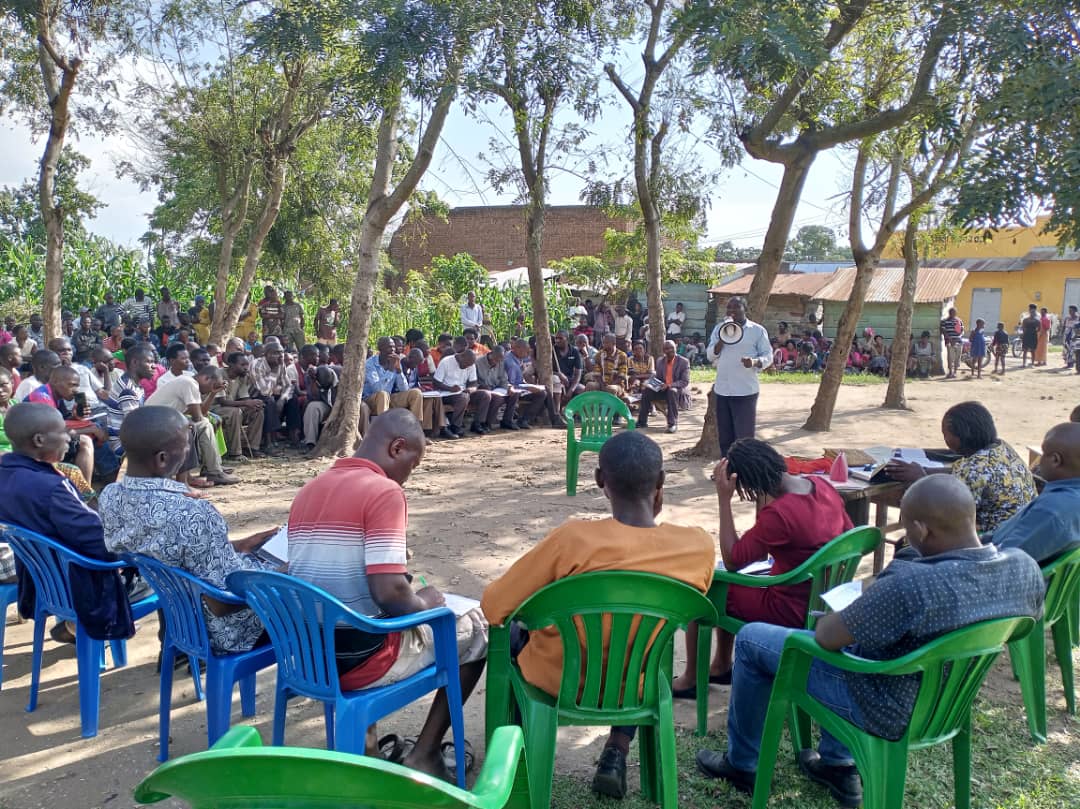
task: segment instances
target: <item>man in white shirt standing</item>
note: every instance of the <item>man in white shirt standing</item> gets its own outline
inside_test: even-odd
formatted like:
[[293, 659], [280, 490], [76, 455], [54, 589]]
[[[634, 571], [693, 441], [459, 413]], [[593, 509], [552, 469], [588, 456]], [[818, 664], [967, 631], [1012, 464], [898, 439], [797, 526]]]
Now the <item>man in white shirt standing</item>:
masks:
[[633, 332], [633, 319], [626, 311], [625, 305], [616, 305], [616, 316], [613, 323], [613, 331], [616, 341], [616, 346], [620, 351], [629, 352], [631, 339]]
[[475, 292], [470, 291], [467, 296], [467, 304], [460, 306], [460, 315], [463, 332], [468, 329], [473, 329], [479, 335], [483, 326], [484, 316], [484, 312], [482, 306], [476, 302], [476, 297]]
[[683, 327], [686, 317], [683, 303], [680, 302], [675, 304], [675, 311], [667, 317], [666, 327], [668, 339], [673, 339], [677, 336], [681, 336]]
[[759, 391], [758, 373], [772, 364], [772, 349], [767, 331], [763, 326], [747, 319], [745, 300], [735, 295], [726, 304], [726, 317], [743, 327], [743, 336], [739, 342], [726, 346], [720, 339], [721, 323], [715, 327], [709, 339], [706, 355], [717, 371], [714, 387], [716, 421], [721, 456], [725, 457], [730, 446], [738, 439], [754, 437], [756, 426], [756, 408]]

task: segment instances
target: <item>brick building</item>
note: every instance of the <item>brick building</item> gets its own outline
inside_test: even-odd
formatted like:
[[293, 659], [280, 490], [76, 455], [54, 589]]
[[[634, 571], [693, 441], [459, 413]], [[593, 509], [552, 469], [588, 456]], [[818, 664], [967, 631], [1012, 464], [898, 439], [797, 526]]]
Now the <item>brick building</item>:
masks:
[[[435, 216], [405, 222], [394, 234], [389, 245], [390, 259], [394, 266], [405, 271], [421, 269], [429, 265], [433, 257], [467, 252], [491, 273], [526, 265], [525, 206], [476, 206], [452, 208], [446, 222]], [[609, 228], [627, 231], [633, 229], [630, 221], [614, 219], [598, 208], [590, 206], [550, 206], [546, 212], [542, 257], [543, 263], [574, 256], [601, 256], [604, 250], [604, 233]]]

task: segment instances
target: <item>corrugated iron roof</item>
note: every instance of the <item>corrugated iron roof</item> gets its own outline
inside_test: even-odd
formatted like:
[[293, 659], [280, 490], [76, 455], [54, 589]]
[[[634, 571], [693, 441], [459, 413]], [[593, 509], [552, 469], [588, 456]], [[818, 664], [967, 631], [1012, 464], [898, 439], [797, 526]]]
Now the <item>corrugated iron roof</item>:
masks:
[[[833, 275], [816, 273], [806, 274], [782, 273], [775, 276], [770, 295], [795, 295], [809, 298], [816, 297], [818, 291], [830, 281]], [[754, 276], [753, 274], [747, 274], [714, 288], [710, 289], [710, 293], [733, 295], [744, 295], [749, 292]]]
[[[957, 296], [968, 273], [963, 269], [940, 267], [923, 267], [919, 269], [915, 298], [915, 303], [939, 303]], [[903, 267], [879, 267], [874, 271], [865, 299], [866, 303], [899, 303], [903, 277]], [[833, 274], [826, 285], [818, 291], [814, 298], [829, 301], [847, 301], [850, 296], [857, 268], [851, 267], [840, 270]]]
[[[961, 269], [970, 272], [1017, 272], [1022, 271], [1032, 262], [1028, 257], [1020, 258], [969, 258], [943, 259], [939, 258], [931, 259], [922, 262], [922, 266], [927, 267]], [[905, 265], [903, 259], [886, 259], [879, 262], [879, 268], [901, 268]]]
[[1037, 247], [1032, 249], [1024, 258], [1029, 261], [1076, 261], [1080, 260], [1080, 249], [1066, 249], [1059, 253], [1059, 248], [1055, 246], [1050, 246], [1046, 247]]

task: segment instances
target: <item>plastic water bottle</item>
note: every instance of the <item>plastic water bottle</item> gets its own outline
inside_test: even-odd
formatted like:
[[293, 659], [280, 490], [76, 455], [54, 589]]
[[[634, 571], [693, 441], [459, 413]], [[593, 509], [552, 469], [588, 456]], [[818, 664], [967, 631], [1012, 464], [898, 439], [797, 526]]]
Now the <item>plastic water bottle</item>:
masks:
[[830, 470], [830, 480], [840, 483], [847, 483], [849, 476], [847, 463], [845, 453], [841, 451], [836, 456]]

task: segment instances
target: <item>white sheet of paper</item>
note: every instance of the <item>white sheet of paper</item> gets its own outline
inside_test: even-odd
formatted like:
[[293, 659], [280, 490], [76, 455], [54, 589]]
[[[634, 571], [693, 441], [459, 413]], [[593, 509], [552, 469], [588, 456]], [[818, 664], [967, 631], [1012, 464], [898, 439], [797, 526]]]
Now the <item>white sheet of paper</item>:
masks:
[[452, 610], [456, 616], [461, 616], [474, 609], [478, 609], [480, 605], [479, 600], [474, 599], [451, 593], [444, 593], [445, 606]]
[[288, 532], [287, 525], [283, 525], [276, 534], [260, 547], [259, 551], [272, 556], [284, 562], [288, 562]]
[[[738, 573], [746, 575], [753, 575], [766, 574], [772, 569], [773, 561], [769, 559], [753, 562], [738, 570]], [[722, 561], [718, 559], [715, 568], [717, 570], [726, 570], [726, 567]]]
[[840, 585], [822, 594], [822, 599], [833, 611], [838, 612], [844, 609], [856, 600], [862, 595], [862, 580], [855, 580], [850, 582]]
[[508, 390], [502, 387], [492, 388], [491, 393], [495, 395], [506, 396], [508, 395]]

